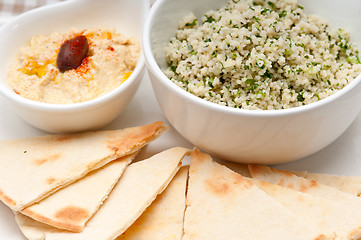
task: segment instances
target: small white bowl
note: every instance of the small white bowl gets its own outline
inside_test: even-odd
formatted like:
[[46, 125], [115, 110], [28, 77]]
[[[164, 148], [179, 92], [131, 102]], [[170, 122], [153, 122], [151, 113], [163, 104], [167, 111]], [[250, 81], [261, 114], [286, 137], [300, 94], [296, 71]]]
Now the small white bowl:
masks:
[[[330, 144], [344, 132], [358, 115], [361, 109], [361, 79], [360, 75], [346, 87], [330, 97], [311, 104], [300, 107], [282, 110], [273, 110], [269, 111], [236, 109], [218, 105], [199, 98], [189, 93], [172, 83], [161, 71], [167, 68], [164, 50], [171, 37], [175, 35], [178, 23], [184, 16], [192, 12], [199, 18], [209, 10], [218, 8], [225, 5], [228, 0], [185, 0], [181, 1], [173, 0], [158, 0], [152, 8], [146, 22], [143, 35], [143, 46], [146, 64], [157, 100], [167, 118], [178, 132], [195, 145], [223, 159], [237, 162], [252, 163], [275, 164], [288, 162], [303, 158], [316, 152]], [[300, 2], [308, 12], [318, 13], [335, 27], [341, 26], [350, 30], [353, 37], [352, 41], [357, 43], [360, 50], [361, 44], [361, 17], [358, 12], [361, 7], [361, 2], [356, 0], [352, 1], [324, 0], [315, 1], [311, 0], [304, 0]]]
[[93, 100], [72, 104], [52, 104], [33, 101], [22, 97], [15, 93], [7, 84], [7, 74], [9, 65], [15, 57], [20, 47], [25, 46], [31, 37], [42, 34], [46, 35], [55, 31], [64, 33], [73, 27], [82, 28], [102, 26], [114, 27], [119, 33], [123, 33], [141, 41], [142, 31], [145, 18], [149, 10], [149, 2], [145, 0], [134, 1], [130, 0], [72, 0], [46, 6], [25, 13], [4, 24], [0, 29], [0, 92], [9, 102], [20, 116], [30, 124], [45, 131], [58, 133], [63, 132], [74, 132], [97, 129], [104, 126], [116, 118], [122, 111], [135, 94], [142, 79], [145, 69], [143, 55], [139, 59], [136, 67], [131, 75], [122, 85], [110, 92]]

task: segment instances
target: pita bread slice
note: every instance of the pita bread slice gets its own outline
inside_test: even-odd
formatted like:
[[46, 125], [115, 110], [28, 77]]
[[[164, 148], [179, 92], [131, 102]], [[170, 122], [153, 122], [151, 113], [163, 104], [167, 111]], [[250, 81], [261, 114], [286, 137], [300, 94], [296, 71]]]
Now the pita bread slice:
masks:
[[184, 233], [183, 240], [206, 240], [232, 239], [253, 240], [257, 239], [272, 240], [292, 240], [324, 239], [325, 237], [322, 232], [317, 231], [300, 219], [274, 199], [265, 193], [249, 180], [225, 167], [214, 162], [208, 154], [201, 153], [196, 149], [191, 156], [191, 160], [189, 178], [184, 225]]
[[96, 169], [117, 158], [128, 155], [137, 151], [141, 148], [160, 135], [166, 128], [162, 122], [156, 122], [149, 125], [118, 130], [90, 132], [70, 135], [51, 135], [39, 137], [23, 139], [3, 141], [0, 142], [0, 200], [2, 201], [12, 209], [18, 211], [40, 200], [59, 189], [84, 176], [90, 171]]
[[65, 230], [58, 229], [34, 220], [19, 213], [16, 213], [16, 219], [19, 226], [24, 235], [30, 240], [37, 240], [41, 239], [52, 240], [113, 240], [124, 232], [145, 210], [154, 200], [158, 194], [163, 191], [181, 166], [181, 160], [190, 150], [183, 148], [173, 148], [155, 155], [149, 159], [134, 163], [129, 166], [124, 173], [117, 184], [113, 189], [108, 198], [104, 203], [89, 221], [83, 231], [79, 233], [70, 232]]
[[186, 186], [188, 174], [188, 166], [183, 166], [172, 180], [169, 185], [162, 194], [160, 194], [157, 198], [137, 220], [137, 221], [120, 236], [116, 240], [147, 240], [151, 239], [162, 240], [181, 240], [183, 232], [183, 222], [185, 207], [185, 202]]
[[361, 196], [361, 177], [359, 176], [348, 176], [336, 175], [317, 173], [312, 173], [294, 172], [292, 171], [296, 176], [303, 177], [307, 179], [316, 181], [321, 184], [322, 184], [339, 189], [339, 190], [353, 195], [359, 197]]
[[48, 224], [52, 226], [77, 232], [82, 231], [86, 223], [97, 210], [106, 198], [120, 178], [126, 168], [138, 153], [138, 152], [132, 154], [111, 162], [104, 166], [96, 170], [91, 172], [87, 175], [66, 187], [59, 190], [41, 201], [21, 210], [21, 213], [26, 215], [38, 221]]
[[331, 199], [337, 199], [337, 201], [343, 201], [344, 204], [352, 205], [361, 212], [361, 199], [357, 198], [350, 194], [341, 191], [335, 188], [324, 185], [317, 182], [313, 180], [309, 180], [298, 176], [288, 171], [270, 168], [268, 166], [258, 165], [249, 165], [249, 170], [252, 177], [253, 178], [268, 182], [299, 191], [307, 193], [316, 196]]
[[309, 224], [315, 227], [326, 234], [329, 239], [348, 240], [355, 240], [361, 237], [361, 211], [355, 211], [354, 208], [337, 201], [331, 200], [325, 198], [317, 197], [291, 189], [259, 180], [253, 179], [252, 181], [260, 188], [288, 209], [304, 220]]

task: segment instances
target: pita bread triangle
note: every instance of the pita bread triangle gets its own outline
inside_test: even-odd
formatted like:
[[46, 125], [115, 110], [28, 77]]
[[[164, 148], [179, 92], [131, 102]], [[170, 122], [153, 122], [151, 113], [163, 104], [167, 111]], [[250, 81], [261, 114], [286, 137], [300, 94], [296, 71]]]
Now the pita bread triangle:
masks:
[[177, 173], [163, 193], [160, 194], [156, 199], [136, 221], [133, 225], [129, 228], [120, 236], [115, 240], [147, 240], [151, 239], [162, 240], [181, 240], [183, 232], [183, 222], [185, 207], [185, 201], [186, 187], [188, 175], [188, 166], [183, 166]]
[[271, 167], [260, 165], [249, 165], [249, 171], [252, 177], [253, 178], [257, 179], [289, 188], [316, 196], [331, 199], [337, 199], [337, 201], [341, 201], [346, 204], [353, 205], [358, 210], [361, 206], [361, 199], [332, 187], [327, 186], [319, 183], [313, 180], [306, 179], [302, 177], [299, 177], [292, 173], [288, 171], [270, 168]]
[[18, 211], [39, 201], [59, 189], [84, 176], [89, 172], [102, 166], [120, 157], [134, 153], [160, 135], [166, 128], [162, 122], [156, 122], [149, 125], [118, 130], [101, 131], [82, 133], [70, 135], [51, 135], [32, 138], [2, 141], [0, 143], [0, 200], [12, 209]]
[[79, 233], [70, 232], [65, 230], [58, 229], [34, 220], [19, 213], [16, 213], [16, 220], [23, 234], [30, 240], [40, 239], [53, 240], [112, 240], [120, 235], [135, 222], [135, 221], [155, 199], [167, 186], [177, 172], [181, 165], [181, 161], [184, 155], [188, 154], [189, 150], [184, 148], [172, 148], [155, 155], [149, 159], [131, 164], [126, 170], [104, 203], [89, 221], [83, 231]]
[[324, 198], [313, 196], [309, 194], [300, 192], [295, 190], [255, 179], [251, 179], [257, 186], [279, 202], [288, 209], [311, 225], [319, 229], [327, 235], [327, 239], [350, 240], [355, 240], [361, 238], [361, 212], [355, 210], [352, 206], [346, 205], [341, 202]]
[[113, 161], [102, 167], [89, 173], [89, 174], [64, 188], [61, 189], [37, 203], [23, 209], [21, 213], [41, 222], [45, 223], [58, 228], [66, 229], [72, 231], [79, 232], [83, 230], [87, 221], [88, 221], [101, 205], [116, 184], [126, 168], [137, 154], [137, 152]]
[[[306, 171], [297, 171], [289, 170], [289, 172], [299, 177], [305, 178], [327, 186], [335, 188], [343, 192], [351, 194], [360, 198], [361, 194], [361, 176], [348, 176], [336, 175], [320, 173], [309, 173]], [[244, 164], [232, 163], [227, 163], [226, 161], [225, 165], [243, 176], [250, 177], [250, 174], [248, 169], [248, 165]], [[286, 170], [278, 170], [282, 172]]]
[[353, 195], [359, 197], [361, 196], [361, 177], [359, 176], [346, 176], [318, 173], [296, 172], [292, 171], [296, 176], [303, 177], [307, 179], [317, 181], [318, 183], [333, 187], [340, 190], [341, 191], [352, 194]]
[[292, 240], [324, 239], [325, 235], [303, 221], [283, 206], [277, 201], [265, 193], [249, 180], [234, 172], [229, 169], [214, 162], [209, 155], [195, 150], [191, 154], [191, 159], [185, 216], [183, 240], [194, 240], [233, 239], [252, 240], [256, 239], [277, 240]]

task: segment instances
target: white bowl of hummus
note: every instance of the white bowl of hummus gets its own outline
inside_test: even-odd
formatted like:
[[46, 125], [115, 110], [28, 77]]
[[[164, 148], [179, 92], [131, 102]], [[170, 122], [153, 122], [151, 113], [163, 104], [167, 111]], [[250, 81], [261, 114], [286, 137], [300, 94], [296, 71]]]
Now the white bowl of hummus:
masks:
[[149, 8], [149, 1], [111, 0], [102, 1], [92, 0], [73, 0], [42, 7], [25, 13], [3, 25], [0, 30], [0, 49], [2, 53], [0, 57], [0, 93], [11, 103], [18, 114], [30, 124], [40, 129], [50, 132], [74, 132], [99, 129], [116, 118], [124, 109], [137, 91], [145, 70], [141, 47], [141, 39], [143, 23]]

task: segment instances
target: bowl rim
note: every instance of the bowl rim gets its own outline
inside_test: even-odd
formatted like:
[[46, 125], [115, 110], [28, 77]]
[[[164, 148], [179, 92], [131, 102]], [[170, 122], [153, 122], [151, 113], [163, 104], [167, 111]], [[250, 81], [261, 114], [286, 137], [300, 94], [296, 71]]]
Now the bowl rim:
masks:
[[198, 105], [202, 105], [208, 109], [209, 109], [235, 115], [258, 116], [256, 117], [266, 116], [270, 117], [275, 116], [292, 115], [317, 109], [329, 104], [335, 101], [354, 89], [357, 85], [361, 84], [361, 73], [343, 88], [331, 95], [315, 102], [304, 105], [285, 109], [269, 110], [254, 110], [233, 108], [208, 101], [196, 96], [173, 83], [163, 72], [155, 59], [151, 45], [151, 31], [154, 19], [159, 16], [158, 12], [162, 8], [162, 4], [167, 0], [157, 0], [150, 10], [146, 19], [143, 31], [142, 43], [143, 47], [145, 61], [149, 71], [151, 71], [156, 76], [159, 81], [180, 96], [189, 100]]
[[[10, 102], [18, 104], [31, 109], [44, 111], [61, 112], [71, 112], [88, 109], [101, 105], [109, 101], [117, 96], [124, 91], [140, 77], [145, 69], [145, 63], [143, 49], [141, 49], [140, 55], [138, 58], [137, 63], [134, 69], [131, 74], [122, 84], [110, 91], [104, 94], [93, 99], [81, 102], [64, 104], [50, 103], [42, 102], [29, 99], [23, 97], [17, 94], [10, 88], [6, 82], [6, 78], [0, 86], [0, 94]], [[42, 11], [46, 9], [68, 4], [72, 2], [85, 2], [88, 0], [74, 0], [70, 1], [60, 2], [57, 3], [46, 5], [30, 10], [10, 19], [6, 22], [0, 27], [0, 31], [13, 28], [17, 23], [20, 18], [26, 17], [30, 14], [34, 14], [38, 11]], [[143, 38], [139, 38], [139, 42], [141, 42]]]

